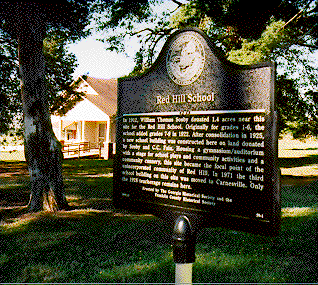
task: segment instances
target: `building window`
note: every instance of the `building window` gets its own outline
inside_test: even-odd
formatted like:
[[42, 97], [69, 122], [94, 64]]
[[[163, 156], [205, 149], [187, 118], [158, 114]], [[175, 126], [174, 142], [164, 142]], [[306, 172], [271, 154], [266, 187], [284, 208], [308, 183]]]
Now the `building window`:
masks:
[[66, 136], [67, 134], [67, 140], [75, 140], [76, 138], [76, 130], [67, 130]]

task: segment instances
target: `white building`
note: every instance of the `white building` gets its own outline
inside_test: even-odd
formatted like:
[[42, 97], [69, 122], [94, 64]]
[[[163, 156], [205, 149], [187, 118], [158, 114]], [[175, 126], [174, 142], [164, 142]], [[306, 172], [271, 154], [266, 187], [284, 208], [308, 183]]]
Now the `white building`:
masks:
[[114, 149], [116, 126], [115, 120], [117, 108], [117, 79], [102, 79], [86, 76], [82, 76], [78, 78], [80, 81], [76, 90], [84, 93], [83, 100], [76, 103], [76, 105], [63, 116], [51, 116], [53, 130], [57, 138], [65, 145], [86, 143], [92, 146], [102, 145], [102, 156], [104, 159], [108, 159], [109, 146], [113, 146]]

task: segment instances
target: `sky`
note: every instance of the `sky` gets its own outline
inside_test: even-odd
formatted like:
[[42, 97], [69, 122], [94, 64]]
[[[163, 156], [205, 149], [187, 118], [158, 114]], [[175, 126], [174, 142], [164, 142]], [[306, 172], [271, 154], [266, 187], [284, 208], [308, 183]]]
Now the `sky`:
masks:
[[78, 66], [74, 73], [74, 78], [76, 78], [80, 75], [87, 74], [88, 71], [90, 76], [100, 78], [116, 78], [120, 77], [124, 75], [128, 75], [133, 69], [134, 65], [133, 57], [129, 57], [122, 54], [118, 54], [115, 52], [107, 51], [105, 48], [105, 44], [101, 42], [96, 40], [96, 36], [92, 36], [82, 40], [76, 44], [69, 45], [69, 51], [75, 54], [77, 58]]
[[[77, 43], [69, 45], [69, 51], [75, 54], [77, 58], [78, 66], [73, 75], [75, 80], [79, 75], [88, 74], [93, 77], [109, 79], [112, 78], [118, 78], [129, 74], [133, 69], [135, 65], [133, 58], [137, 50], [139, 50], [139, 46], [137, 40], [126, 43], [127, 50], [124, 52], [127, 54], [113, 52], [105, 50], [106, 44], [96, 40], [100, 35], [94, 34], [87, 39], [83, 39]], [[163, 1], [163, 4], [156, 6], [155, 11], [159, 14], [167, 10], [173, 10], [178, 6], [171, 1]], [[318, 64], [318, 51], [312, 55], [312, 59]]]
[[[133, 69], [135, 65], [133, 58], [135, 54], [139, 49], [139, 45], [137, 39], [125, 44], [128, 48], [125, 52], [128, 56], [121, 53], [112, 52], [105, 49], [106, 45], [96, 39], [101, 37], [97, 34], [93, 34], [93, 35], [74, 44], [69, 45], [69, 51], [75, 54], [77, 58], [78, 67], [75, 71], [73, 77], [76, 78], [80, 75], [87, 74], [89, 71], [89, 76], [108, 79], [113, 78], [117, 78], [129, 74]], [[177, 6], [177, 4], [167, 0], [162, 3], [153, 7], [155, 13], [160, 14], [168, 10], [174, 11]], [[179, 2], [188, 2], [183, 0]]]

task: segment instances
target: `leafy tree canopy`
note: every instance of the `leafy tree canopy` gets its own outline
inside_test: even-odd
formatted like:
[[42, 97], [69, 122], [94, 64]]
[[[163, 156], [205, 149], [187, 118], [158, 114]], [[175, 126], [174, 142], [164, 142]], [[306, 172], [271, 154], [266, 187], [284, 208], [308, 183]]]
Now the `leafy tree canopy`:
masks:
[[12, 37], [17, 38], [18, 34], [22, 31], [20, 24], [23, 23], [27, 25], [34, 21], [38, 21], [39, 26], [43, 27], [47, 31], [54, 29], [60, 31], [60, 35], [67, 36], [68, 40], [74, 40], [78, 39], [86, 34], [85, 28], [89, 21], [90, 1], [78, 0], [64, 0], [54, 3], [39, 1], [20, 1], [14, 0], [12, 1], [0, 1], [0, 11], [1, 29], [9, 33]]
[[268, 60], [276, 61], [278, 66], [277, 95], [280, 114], [280, 130], [291, 130], [296, 137], [306, 136], [310, 134], [318, 135], [318, 113], [316, 108], [318, 79], [317, 64], [314, 60], [314, 52], [318, 50], [318, 1], [297, 0], [263, 1], [256, 5], [254, 1], [246, 0], [195, 0], [185, 1], [173, 0], [169, 3], [174, 7], [169, 11], [158, 12], [161, 5], [167, 1], [156, 0], [132, 2], [125, 0], [117, 0], [113, 6], [105, 8], [102, 2], [94, 2], [94, 23], [98, 31], [105, 32], [101, 40], [105, 42], [108, 49], [124, 52], [130, 41], [139, 40], [140, 48], [135, 55], [136, 66], [131, 75], [140, 74], [149, 68], [154, 61], [160, 48], [170, 34], [180, 28], [191, 26], [198, 27], [207, 33], [230, 61], [240, 64], [250, 64]]
[[[80, 94], [74, 91], [70, 86], [73, 80], [72, 75], [77, 65], [75, 55], [68, 52], [66, 48], [67, 41], [60, 39], [52, 30], [47, 36], [44, 41], [43, 49], [46, 62], [46, 71], [47, 90], [49, 97], [50, 112], [55, 113], [63, 114], [67, 112], [80, 97]], [[1, 67], [0, 72], [0, 112], [1, 116], [0, 125], [0, 133], [5, 134], [8, 130], [16, 129], [18, 135], [22, 135], [22, 110], [21, 91], [19, 79], [18, 62], [18, 43], [8, 35], [0, 31], [0, 63]]]
[[27, 26], [34, 17], [33, 13], [40, 11], [41, 26], [45, 32], [45, 39], [43, 45], [43, 50], [46, 63], [46, 72], [47, 90], [49, 97], [50, 113], [56, 113], [63, 114], [69, 110], [80, 97], [80, 94], [74, 91], [70, 86], [73, 80], [72, 75], [77, 65], [75, 55], [70, 53], [66, 48], [67, 44], [77, 40], [88, 35], [89, 31], [85, 28], [89, 22], [89, 9], [90, 5], [85, 1], [61, 1], [56, 4], [44, 3], [43, 1], [25, 2], [12, 1], [8, 2], [0, 1], [0, 112], [1, 116], [0, 125], [0, 134], [4, 134], [11, 130], [15, 130], [19, 136], [22, 134], [22, 109], [21, 92], [19, 78], [18, 47], [18, 38], [20, 31], [19, 25], [23, 24]]
[[[109, 50], [124, 52], [126, 48], [125, 43], [138, 39], [141, 48], [135, 54], [136, 65], [132, 75], [139, 74], [148, 69], [154, 61], [160, 48], [170, 34], [180, 28], [187, 26], [196, 26], [207, 33], [223, 51], [225, 55], [230, 61], [240, 64], [249, 64], [267, 60], [274, 60], [278, 63], [279, 79], [284, 85], [278, 88], [286, 88], [285, 92], [288, 100], [281, 101], [284, 106], [278, 105], [281, 115], [280, 128], [293, 130], [295, 135], [317, 134], [317, 128], [313, 127], [317, 112], [314, 104], [317, 84], [317, 67], [311, 57], [318, 47], [318, 1], [296, 0], [284, 0], [255, 3], [248, 0], [197, 0], [185, 1], [171, 0], [171, 11], [159, 10], [168, 1], [158, 0], [141, 0], [133, 2], [126, 0], [117, 0], [107, 1], [97, 0], [90, 3], [86, 1], [63, 1], [56, 4], [45, 5], [41, 2], [34, 1], [32, 5], [40, 5], [43, 12], [43, 21], [47, 26], [46, 32], [47, 38], [44, 44], [50, 99], [51, 112], [65, 113], [72, 105], [73, 100], [80, 98], [68, 88], [71, 81], [71, 75], [76, 65], [75, 57], [65, 50], [66, 44], [88, 34], [89, 31], [84, 29], [89, 20], [88, 13], [92, 16], [92, 26], [104, 34], [101, 40], [105, 42]], [[13, 119], [21, 110], [17, 77], [17, 44], [12, 36], [17, 29], [8, 26], [12, 16], [13, 3], [19, 3], [20, 15], [27, 22], [33, 15], [23, 13], [26, 4], [22, 2], [0, 2], [0, 61], [1, 67], [0, 92], [1, 114], [0, 131], [4, 132], [8, 130]], [[303, 105], [304, 112], [294, 115], [292, 120], [286, 109], [294, 106], [294, 100]], [[291, 92], [287, 80], [292, 80], [295, 92]], [[305, 122], [311, 122], [309, 127], [304, 127]], [[61, 95], [64, 89], [70, 91]]]

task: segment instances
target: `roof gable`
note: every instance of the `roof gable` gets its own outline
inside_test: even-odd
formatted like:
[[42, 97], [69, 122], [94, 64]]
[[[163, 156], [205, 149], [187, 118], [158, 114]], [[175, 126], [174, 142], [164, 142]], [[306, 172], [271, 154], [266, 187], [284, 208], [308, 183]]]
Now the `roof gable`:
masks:
[[77, 90], [85, 93], [85, 98], [87, 99], [96, 106], [104, 112], [111, 117], [115, 115], [117, 110], [117, 79], [104, 79], [87, 76], [87, 78], [82, 78], [83, 82], [88, 84], [88, 86], [82, 85], [79, 87], [83, 86], [84, 90]]
[[63, 116], [60, 118], [65, 121], [105, 121], [109, 120], [109, 116], [94, 104], [85, 98], [84, 99], [84, 100], [79, 102], [68, 112]]
[[98, 94], [87, 82], [82, 80], [80, 84], [76, 89], [77, 92], [81, 92], [87, 94], [98, 95]]

